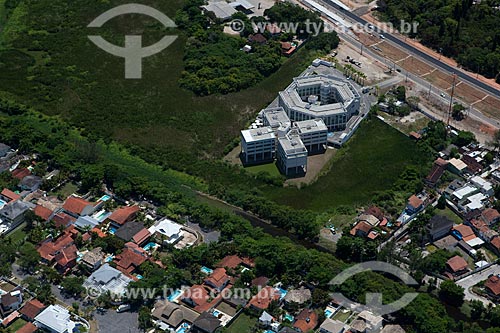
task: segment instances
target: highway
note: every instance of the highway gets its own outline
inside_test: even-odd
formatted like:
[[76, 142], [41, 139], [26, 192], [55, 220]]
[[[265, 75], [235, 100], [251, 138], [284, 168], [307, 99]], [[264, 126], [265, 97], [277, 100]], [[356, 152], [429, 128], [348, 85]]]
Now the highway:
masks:
[[[465, 73], [461, 70], [445, 63], [404, 42], [404, 41], [393, 35], [384, 31], [381, 31], [377, 26], [373, 29], [379, 33], [383, 33], [386, 39], [403, 49], [433, 65], [437, 68], [450, 73], [454, 73], [462, 80], [478, 88], [495, 97], [500, 98], [500, 90], [497, 89]], [[352, 12], [341, 8], [338, 4], [330, 0], [322, 0], [322, 2], [335, 9], [339, 13], [346, 16], [360, 24], [368, 26], [371, 23], [358, 16]]]

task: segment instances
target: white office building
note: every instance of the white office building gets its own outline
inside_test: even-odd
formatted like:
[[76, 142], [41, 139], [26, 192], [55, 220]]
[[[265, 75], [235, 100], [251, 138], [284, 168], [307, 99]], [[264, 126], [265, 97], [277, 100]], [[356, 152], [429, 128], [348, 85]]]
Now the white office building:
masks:
[[306, 120], [294, 123], [292, 128], [296, 129], [301, 139], [309, 154], [324, 151], [327, 144], [328, 134], [328, 129], [324, 123], [322, 119], [313, 119], [311, 120]]
[[286, 135], [291, 127], [291, 121], [284, 109], [281, 106], [276, 108], [270, 108], [262, 110], [263, 124], [272, 128], [278, 138]]
[[308, 152], [301, 139], [297, 130], [292, 130], [283, 137], [278, 138], [277, 157], [279, 167], [284, 174], [288, 176], [291, 175], [298, 175], [306, 173], [307, 169], [307, 162]]
[[294, 78], [293, 82], [283, 91], [279, 93], [279, 104], [285, 111], [292, 121], [298, 121], [309, 120], [318, 118], [323, 120], [329, 131], [331, 132], [345, 129], [347, 123], [351, 117], [359, 112], [360, 104], [360, 95], [348, 80], [329, 75], [324, 75], [312, 75]]
[[243, 130], [241, 132], [241, 149], [242, 159], [246, 165], [247, 164], [258, 163], [268, 161], [272, 161], [274, 158], [276, 147], [276, 135], [271, 127], [264, 127], [262, 128]]

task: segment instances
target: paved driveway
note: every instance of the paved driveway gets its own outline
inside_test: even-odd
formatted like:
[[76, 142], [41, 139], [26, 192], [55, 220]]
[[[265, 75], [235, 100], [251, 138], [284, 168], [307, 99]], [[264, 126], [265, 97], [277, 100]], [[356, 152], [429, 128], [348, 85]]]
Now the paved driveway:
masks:
[[455, 282], [459, 285], [464, 288], [465, 296], [465, 300], [478, 300], [482, 302], [486, 305], [492, 303], [487, 299], [476, 294], [472, 292], [471, 288], [478, 283], [487, 279], [490, 275], [495, 274], [497, 275], [500, 274], [500, 265], [493, 265], [486, 269]]
[[94, 313], [94, 317], [97, 321], [98, 325], [98, 332], [115, 333], [139, 333], [143, 331], [138, 328], [138, 312], [129, 312], [117, 313], [116, 310], [109, 309], [103, 314], [96, 312]]

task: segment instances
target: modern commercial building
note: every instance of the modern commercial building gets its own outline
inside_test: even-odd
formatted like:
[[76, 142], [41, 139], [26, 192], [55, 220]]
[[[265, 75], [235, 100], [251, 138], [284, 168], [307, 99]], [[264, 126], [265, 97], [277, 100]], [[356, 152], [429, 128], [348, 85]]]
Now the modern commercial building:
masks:
[[328, 129], [322, 119], [313, 119], [309, 120], [306, 120], [293, 123], [293, 129], [296, 129], [301, 139], [309, 154], [317, 152], [324, 151], [327, 144], [328, 134]]
[[245, 164], [250, 164], [271, 161], [274, 159], [276, 148], [276, 135], [271, 127], [265, 127], [261, 128], [245, 130], [241, 131], [241, 142], [242, 148], [241, 152], [242, 158]]
[[291, 126], [291, 121], [284, 109], [281, 106], [276, 108], [270, 108], [262, 110], [262, 114], [263, 122], [264, 126], [268, 126], [272, 128], [275, 133], [277, 137], [283, 136], [290, 130]]
[[278, 138], [277, 158], [279, 167], [286, 176], [305, 174], [307, 170], [307, 160], [308, 152], [304, 144], [300, 138], [300, 136], [297, 130], [292, 130], [283, 137]]
[[319, 118], [323, 120], [329, 131], [336, 131], [345, 129], [347, 123], [353, 115], [358, 113], [360, 106], [360, 95], [348, 80], [329, 75], [311, 75], [294, 78], [293, 82], [283, 91], [279, 93], [279, 104], [285, 111], [292, 121], [298, 121], [309, 120]]

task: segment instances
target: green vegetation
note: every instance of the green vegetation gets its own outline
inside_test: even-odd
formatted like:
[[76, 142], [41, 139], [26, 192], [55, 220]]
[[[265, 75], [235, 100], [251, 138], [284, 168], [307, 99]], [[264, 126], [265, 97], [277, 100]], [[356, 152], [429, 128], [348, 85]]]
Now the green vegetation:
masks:
[[379, 0], [377, 2], [382, 18], [392, 22], [398, 27], [401, 20], [419, 23], [418, 29], [410, 35], [421, 39], [423, 43], [448, 56], [456, 58], [461, 65], [473, 71], [483, 74], [500, 82], [500, 56], [498, 49], [500, 42], [500, 17], [498, 9], [499, 4], [498, 0], [489, 0], [478, 2], [470, 0], [446, 0], [442, 1], [412, 0]]
[[450, 209], [450, 208], [447, 207], [443, 209], [436, 209], [435, 211], [436, 215], [442, 215], [447, 217], [451, 220], [456, 224], [461, 224], [463, 221], [463, 219], [461, 218]]
[[265, 172], [272, 176], [277, 177], [281, 177], [281, 174], [276, 164], [274, 163], [267, 163], [269, 164], [264, 164], [246, 167], [245, 166], [245, 170], [253, 174], [258, 174], [262, 172]]
[[251, 332], [252, 328], [254, 328], [257, 322], [256, 319], [251, 317], [246, 314], [242, 314], [227, 328], [227, 333]]
[[410, 139], [376, 118], [363, 123], [355, 135], [348, 143], [346, 147], [340, 150], [329, 167], [329, 172], [319, 178], [317, 182], [300, 190], [293, 188], [271, 188], [265, 192], [277, 202], [299, 208], [305, 208], [317, 210], [323, 210], [342, 205], [359, 205], [369, 203], [379, 191], [384, 191], [393, 186], [407, 166], [420, 164], [424, 168], [427, 159]]

